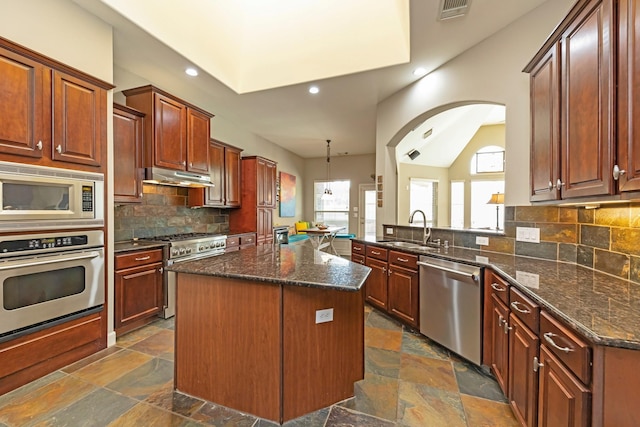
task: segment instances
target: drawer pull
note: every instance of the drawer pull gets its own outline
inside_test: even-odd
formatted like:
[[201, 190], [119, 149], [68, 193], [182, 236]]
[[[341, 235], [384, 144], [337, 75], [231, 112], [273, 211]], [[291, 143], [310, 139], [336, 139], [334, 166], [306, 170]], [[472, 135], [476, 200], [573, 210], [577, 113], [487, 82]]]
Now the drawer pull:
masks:
[[145, 256], [143, 257], [139, 257], [135, 258], [135, 261], [142, 261], [147, 260], [151, 258], [150, 256]]
[[518, 302], [519, 301], [514, 301], [510, 304], [513, 309], [519, 312], [524, 314], [528, 314], [532, 311], [526, 308], [520, 308], [520, 306], [524, 306], [523, 304]]
[[397, 260], [401, 262], [409, 262], [409, 260], [408, 259], [400, 258], [398, 256]]
[[553, 339], [554, 337], [563, 338], [560, 336], [549, 332], [543, 334], [543, 336], [546, 342], [553, 347], [558, 350], [568, 354], [569, 353], [575, 351], [573, 348], [569, 347], [562, 347], [556, 344]]
[[538, 372], [539, 368], [543, 367], [545, 365], [542, 363], [540, 363], [538, 357], [534, 357], [533, 360], [533, 372]]
[[353, 247], [353, 250], [356, 251], [360, 251], [363, 249], [360, 247]]
[[371, 250], [371, 253], [375, 255], [381, 255], [381, 253], [373, 250]]
[[501, 287], [499, 284], [494, 282], [494, 283], [491, 284], [492, 289], [499, 292], [506, 292], [507, 288], [505, 285], [505, 287]]

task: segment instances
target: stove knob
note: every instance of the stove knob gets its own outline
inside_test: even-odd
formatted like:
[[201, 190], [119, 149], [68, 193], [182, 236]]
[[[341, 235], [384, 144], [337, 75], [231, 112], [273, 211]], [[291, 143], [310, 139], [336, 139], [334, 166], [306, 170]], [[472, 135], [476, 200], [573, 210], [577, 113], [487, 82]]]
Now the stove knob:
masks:
[[176, 256], [180, 253], [179, 252], [177, 248], [173, 248], [175, 249], [172, 249], [171, 254], [172, 256]]
[[180, 248], [179, 251], [180, 255], [184, 255], [186, 251], [185, 248]]
[[220, 241], [216, 243], [216, 246], [219, 248], [223, 247], [223, 243], [224, 242]]
[[204, 245], [200, 245], [202, 246], [199, 246], [199, 251], [204, 251], [205, 249]]
[[192, 248], [190, 247], [186, 249], [186, 253], [189, 254], [191, 254], [192, 250]]

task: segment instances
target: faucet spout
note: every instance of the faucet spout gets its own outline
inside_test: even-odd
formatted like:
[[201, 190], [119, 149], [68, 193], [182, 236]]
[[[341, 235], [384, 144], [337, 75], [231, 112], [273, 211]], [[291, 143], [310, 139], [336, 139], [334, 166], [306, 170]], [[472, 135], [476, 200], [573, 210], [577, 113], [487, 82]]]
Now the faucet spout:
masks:
[[427, 227], [426, 215], [425, 214], [422, 210], [415, 210], [410, 214], [409, 221], [410, 224], [414, 222], [414, 217], [416, 213], [418, 213], [422, 214], [423, 220], [423, 244], [427, 244], [429, 239], [431, 235], [431, 229]]

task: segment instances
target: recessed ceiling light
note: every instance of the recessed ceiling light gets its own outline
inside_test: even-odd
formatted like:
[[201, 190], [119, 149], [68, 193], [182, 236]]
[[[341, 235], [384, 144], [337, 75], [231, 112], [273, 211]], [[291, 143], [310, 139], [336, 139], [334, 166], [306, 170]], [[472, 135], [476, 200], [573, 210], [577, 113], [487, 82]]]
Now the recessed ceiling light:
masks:
[[309, 93], [314, 94], [320, 93], [319, 92], [319, 88], [316, 86], [311, 86], [309, 89]]
[[417, 67], [413, 72], [414, 75], [417, 76], [422, 76], [426, 74], [426, 69], [422, 67]]
[[185, 73], [190, 76], [194, 76], [192, 77], [198, 76], [198, 71], [194, 68], [190, 68], [192, 67], [185, 69]]

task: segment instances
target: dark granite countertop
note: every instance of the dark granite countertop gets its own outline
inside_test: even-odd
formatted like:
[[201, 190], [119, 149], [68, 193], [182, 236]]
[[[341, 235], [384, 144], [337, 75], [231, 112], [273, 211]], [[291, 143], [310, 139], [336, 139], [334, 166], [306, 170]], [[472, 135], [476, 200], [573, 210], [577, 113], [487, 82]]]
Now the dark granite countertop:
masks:
[[201, 259], [173, 264], [168, 270], [183, 273], [198, 274], [257, 281], [277, 284], [326, 288], [344, 291], [358, 291], [363, 285], [370, 272], [370, 268], [349, 261], [338, 256], [315, 250], [307, 245], [265, 245]]
[[493, 253], [458, 247], [423, 249], [397, 248], [385, 243], [353, 239], [366, 244], [374, 244], [399, 251], [463, 262], [491, 268], [537, 303], [564, 321], [582, 335], [596, 344], [635, 349], [640, 349], [640, 285], [621, 279], [575, 264], [537, 259], [506, 254]]
[[114, 247], [114, 253], [119, 253], [137, 250], [151, 249], [156, 248], [162, 248], [168, 244], [166, 243], [158, 242], [136, 241], [131, 240], [127, 241], [115, 242]]

